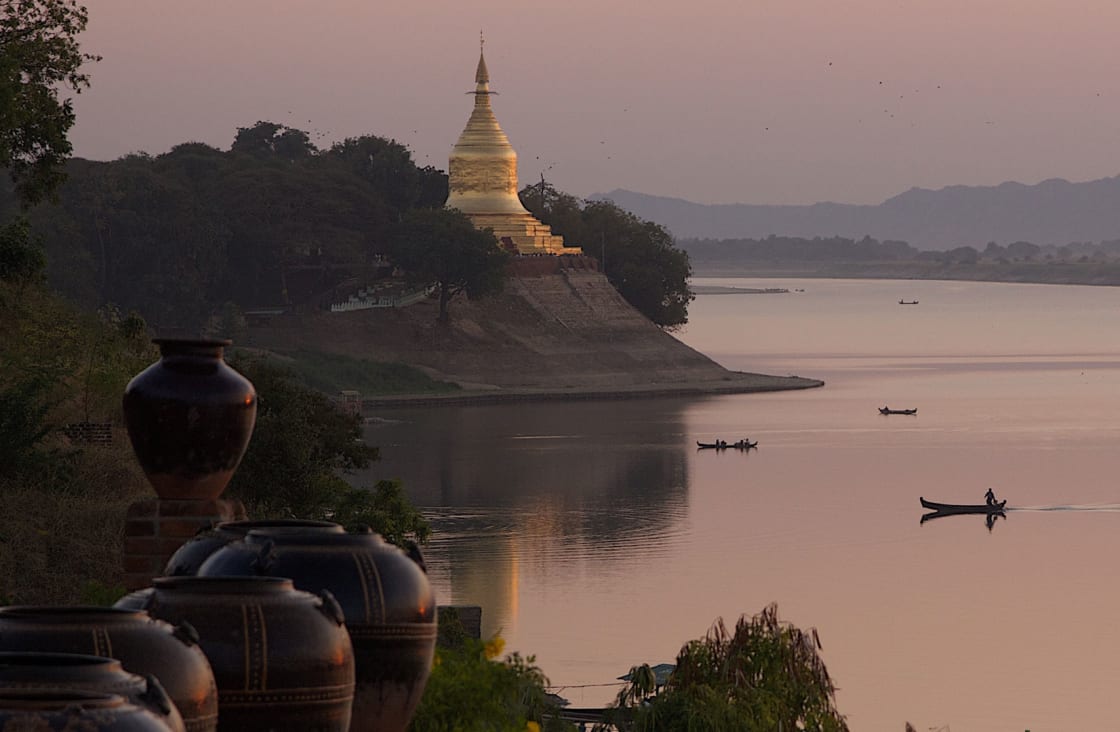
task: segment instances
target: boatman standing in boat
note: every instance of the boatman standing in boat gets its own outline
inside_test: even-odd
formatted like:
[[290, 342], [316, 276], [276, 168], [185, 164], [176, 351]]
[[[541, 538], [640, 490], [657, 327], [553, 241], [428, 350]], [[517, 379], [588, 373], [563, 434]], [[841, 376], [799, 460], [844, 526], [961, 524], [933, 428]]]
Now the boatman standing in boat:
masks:
[[987, 505], [995, 505], [997, 502], [993, 491], [990, 487], [986, 492], [985, 497]]

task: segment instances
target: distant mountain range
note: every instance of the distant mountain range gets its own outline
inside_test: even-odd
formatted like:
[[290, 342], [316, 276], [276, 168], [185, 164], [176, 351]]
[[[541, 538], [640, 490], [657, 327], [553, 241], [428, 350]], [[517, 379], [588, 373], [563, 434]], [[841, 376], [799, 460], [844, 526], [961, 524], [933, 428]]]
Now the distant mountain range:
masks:
[[919, 249], [943, 250], [965, 245], [981, 249], [991, 240], [1003, 245], [1016, 241], [1055, 245], [1120, 239], [1120, 176], [1075, 184], [1061, 179], [1049, 179], [1032, 186], [1008, 181], [997, 186], [952, 186], [936, 190], [913, 188], [878, 205], [824, 203], [797, 205], [699, 204], [681, 199], [655, 196], [619, 189], [590, 198], [610, 200], [639, 217], [664, 225], [678, 238], [738, 239], [770, 236], [819, 237], [840, 236], [859, 239], [866, 235], [879, 240], [902, 240]]

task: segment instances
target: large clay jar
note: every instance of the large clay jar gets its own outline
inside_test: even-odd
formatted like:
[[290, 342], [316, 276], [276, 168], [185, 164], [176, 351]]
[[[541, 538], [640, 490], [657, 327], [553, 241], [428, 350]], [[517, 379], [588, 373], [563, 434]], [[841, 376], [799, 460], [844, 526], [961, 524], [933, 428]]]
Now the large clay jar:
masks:
[[185, 732], [184, 721], [155, 676], [142, 677], [125, 671], [120, 662], [114, 659], [82, 654], [19, 652], [0, 652], [0, 690], [60, 689], [120, 695], [133, 704], [147, 709], [161, 719], [173, 732]]
[[356, 732], [394, 732], [406, 729], [424, 690], [431, 667], [437, 631], [434, 595], [418, 554], [415, 560], [371, 531], [356, 532], [255, 529], [242, 541], [230, 543], [210, 556], [198, 571], [201, 576], [257, 574], [290, 577], [298, 588], [310, 592], [329, 590], [337, 599], [344, 612], [355, 654], [356, 682], [351, 729]]
[[49, 690], [25, 689], [21, 690], [0, 690], [0, 730], [15, 732], [168, 732], [172, 729], [149, 710], [129, 703], [122, 696], [60, 689]]
[[193, 340], [155, 339], [161, 350], [161, 359], [133, 378], [126, 387], [122, 403], [130, 440], [143, 470], [160, 498], [209, 500], [219, 497], [231, 478], [247, 446], [255, 421], [257, 398], [252, 384], [223, 361], [223, 348], [231, 342], [224, 340]]
[[199, 642], [214, 668], [219, 700], [218, 730], [228, 732], [269, 732], [275, 730], [299, 730], [303, 732], [343, 732], [348, 729], [354, 686], [354, 658], [340, 608], [329, 592], [320, 597], [295, 590], [290, 579], [271, 577], [170, 577], [154, 579], [148, 613], [173, 623], [188, 622], [198, 630]]
[[202, 531], [182, 545], [170, 558], [163, 572], [164, 576], [196, 576], [203, 562], [212, 554], [227, 544], [242, 539], [251, 531], [257, 529], [269, 529], [308, 532], [322, 531], [332, 533], [344, 533], [343, 527], [333, 522], [291, 519], [280, 519], [276, 520], [246, 520], [222, 522], [213, 528]]
[[0, 608], [0, 651], [31, 651], [88, 654], [118, 659], [126, 671], [144, 676], [151, 675], [158, 679], [181, 714], [187, 732], [212, 732], [217, 728], [218, 698], [211, 666], [197, 642], [197, 633], [188, 625], [175, 626], [152, 618], [144, 612], [114, 608], [74, 606], [70, 607], [17, 606]]

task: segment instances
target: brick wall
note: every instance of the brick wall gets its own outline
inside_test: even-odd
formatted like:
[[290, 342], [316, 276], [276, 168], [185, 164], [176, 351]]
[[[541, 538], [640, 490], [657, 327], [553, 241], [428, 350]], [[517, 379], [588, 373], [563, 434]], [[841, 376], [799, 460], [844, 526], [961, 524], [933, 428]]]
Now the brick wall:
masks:
[[242, 520], [246, 518], [246, 512], [240, 501], [223, 499], [207, 500], [167, 500], [152, 498], [133, 503], [129, 508], [126, 518], [123, 563], [125, 588], [131, 591], [149, 586], [152, 578], [161, 575], [168, 559], [181, 545], [200, 531], [222, 521]]

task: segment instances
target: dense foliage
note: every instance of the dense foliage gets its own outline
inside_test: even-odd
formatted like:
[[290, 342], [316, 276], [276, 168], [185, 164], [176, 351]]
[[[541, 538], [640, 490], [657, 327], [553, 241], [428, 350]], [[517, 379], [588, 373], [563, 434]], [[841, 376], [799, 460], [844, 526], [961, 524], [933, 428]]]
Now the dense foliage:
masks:
[[778, 619], [776, 605], [769, 605], [757, 616], [740, 618], [731, 633], [720, 619], [702, 639], [688, 642], [679, 653], [674, 670], [662, 692], [654, 688], [648, 667], [633, 670], [630, 684], [620, 692], [612, 717], [619, 729], [636, 732], [662, 730], [772, 732], [776, 730], [816, 732], [847, 732], [847, 724], [835, 707], [835, 686], [818, 652], [821, 646], [815, 630], [803, 631]]
[[457, 294], [466, 293], [471, 299], [500, 291], [502, 287], [508, 254], [500, 248], [491, 230], [478, 230], [461, 211], [442, 209], [416, 209], [406, 212], [389, 237], [385, 254], [419, 284], [435, 282], [439, 301], [439, 322], [448, 323], [450, 301]]
[[524, 206], [570, 243], [581, 246], [586, 254], [597, 257], [607, 278], [627, 301], [653, 322], [663, 327], [672, 328], [687, 323], [687, 308], [693, 297], [688, 282], [692, 272], [688, 253], [676, 247], [672, 236], [663, 226], [641, 219], [608, 201], [582, 201], [543, 183], [525, 188], [519, 193]]
[[114, 430], [114, 441], [107, 445], [74, 444], [64, 435], [64, 426], [77, 422], [120, 423], [120, 396], [129, 378], [157, 357], [138, 318], [104, 308], [99, 314], [81, 314], [49, 293], [41, 284], [0, 280], [0, 404], [0, 500], [6, 508], [0, 518], [0, 598], [23, 603], [78, 602], [89, 598], [83, 589], [92, 585], [107, 587], [116, 584], [121, 572], [120, 550], [127, 504], [150, 492], [121, 429]]
[[384, 480], [367, 489], [352, 487], [340, 474], [368, 467], [378, 456], [378, 450], [362, 442], [362, 417], [340, 411], [325, 395], [302, 385], [291, 373], [262, 359], [240, 357], [231, 359], [231, 364], [253, 382], [258, 392], [258, 413], [252, 441], [225, 495], [242, 500], [253, 518], [296, 518], [335, 521], [349, 526], [366, 525], [393, 543], [402, 544], [411, 539], [426, 540], [431, 531], [424, 517], [406, 500], [399, 482]]
[[66, 135], [75, 120], [71, 101], [60, 99], [60, 92], [66, 89], [79, 93], [90, 84], [88, 76], [80, 70], [83, 64], [97, 58], [80, 50], [76, 36], [85, 29], [88, 18], [86, 9], [71, 0], [0, 0], [0, 168], [6, 168], [16, 185], [19, 198], [24, 204], [33, 204], [52, 194], [64, 177], [61, 165], [73, 149]]
[[[51, 285], [89, 310], [108, 302], [139, 312], [162, 332], [172, 327], [199, 328], [229, 302], [243, 310], [261, 307], [317, 305], [322, 297], [334, 297], [384, 271], [383, 250], [390, 228], [411, 208], [442, 205], [447, 189], [446, 176], [438, 170], [414, 166], [409, 151], [398, 143], [372, 136], [348, 139], [325, 150], [314, 148], [305, 132], [267, 121], [239, 129], [230, 150], [224, 151], [199, 143], [183, 143], [162, 156], [131, 155], [109, 163], [75, 159], [67, 164], [68, 180], [59, 190], [59, 205], [31, 211], [32, 229], [44, 239]], [[0, 190], [0, 211], [15, 211], [19, 203], [12, 190]]]
[[562, 732], [576, 729], [555, 717], [556, 708], [546, 693], [548, 680], [531, 657], [525, 658], [514, 652], [499, 660], [505, 644], [499, 636], [484, 642], [467, 637], [461, 633], [447, 633], [446, 626], [456, 627], [456, 619], [446, 617], [454, 612], [440, 609], [440, 644], [436, 651], [435, 662], [422, 699], [409, 730], [413, 732]]

